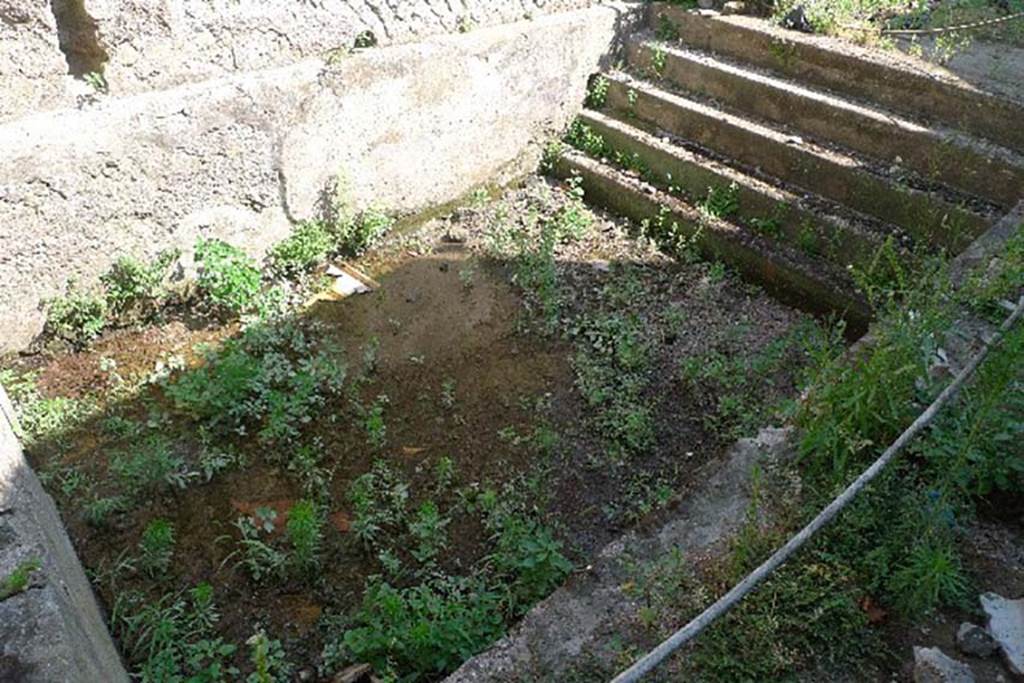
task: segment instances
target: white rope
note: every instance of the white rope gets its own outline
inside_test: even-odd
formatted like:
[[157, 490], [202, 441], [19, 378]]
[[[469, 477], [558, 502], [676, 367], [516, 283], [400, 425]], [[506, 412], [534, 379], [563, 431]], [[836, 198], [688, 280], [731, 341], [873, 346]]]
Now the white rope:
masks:
[[966, 30], [972, 30], [1024, 18], [1024, 11], [1000, 17], [956, 25], [923, 29], [882, 29], [851, 24], [840, 24], [841, 28], [868, 33], [877, 31], [883, 35], [925, 35], [949, 33]]
[[950, 401], [976, 370], [993, 346], [998, 343], [1024, 313], [1024, 296], [1021, 296], [1013, 312], [956, 377], [876, 461], [798, 533], [744, 579], [695, 618], [626, 670], [614, 678], [612, 683], [633, 683], [650, 671], [681, 646], [691, 640], [730, 609], [787, 560], [821, 529], [835, 518], [871, 481], [875, 479], [898, 453], [935, 418], [945, 404]]

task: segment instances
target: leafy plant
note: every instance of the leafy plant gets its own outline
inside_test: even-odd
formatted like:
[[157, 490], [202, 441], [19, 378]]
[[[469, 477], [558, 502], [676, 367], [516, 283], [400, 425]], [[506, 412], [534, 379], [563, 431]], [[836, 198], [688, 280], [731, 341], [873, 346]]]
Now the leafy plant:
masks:
[[257, 510], [255, 516], [244, 516], [237, 519], [235, 525], [240, 534], [239, 543], [242, 549], [242, 564], [255, 581], [259, 582], [269, 578], [279, 578], [283, 575], [288, 563], [287, 555], [270, 544], [269, 539], [263, 540], [275, 529], [271, 510]]
[[101, 279], [105, 289], [105, 296], [110, 311], [114, 316], [122, 317], [132, 312], [142, 315], [151, 314], [161, 302], [163, 284], [170, 266], [181, 253], [177, 250], [167, 250], [159, 253], [149, 264], [130, 257], [121, 257]]
[[572, 569], [572, 564], [561, 552], [562, 544], [554, 539], [549, 529], [532, 520], [520, 516], [510, 515], [501, 517], [496, 536], [496, 549], [489, 558], [497, 574], [501, 579], [509, 612], [514, 615], [524, 614], [535, 602], [545, 597], [560, 584]]
[[148, 523], [142, 534], [139, 544], [139, 566], [151, 576], [155, 578], [166, 575], [169, 569], [175, 546], [174, 529], [172, 524], [166, 519], [154, 519]]
[[441, 516], [439, 509], [433, 501], [427, 501], [422, 504], [409, 524], [409, 530], [416, 544], [412, 551], [413, 556], [419, 563], [427, 563], [433, 561], [446, 544], [446, 528], [451, 520]]
[[603, 108], [606, 102], [610, 83], [603, 75], [598, 75], [591, 83], [587, 95], [587, 106], [596, 109]]
[[393, 218], [377, 207], [369, 207], [356, 219], [342, 219], [336, 227], [339, 247], [342, 253], [349, 256], [360, 256], [378, 244], [393, 227], [395, 222]]
[[292, 547], [291, 562], [302, 572], [308, 573], [315, 569], [319, 566], [320, 553], [323, 541], [323, 517], [321, 511], [313, 501], [307, 500], [300, 500], [289, 510], [286, 532]]
[[341, 643], [350, 660], [370, 662], [378, 672], [415, 672], [409, 680], [449, 673], [464, 661], [485, 648], [502, 634], [503, 622], [498, 596], [486, 589], [478, 579], [439, 578], [429, 582], [406, 588], [396, 588], [385, 582], [373, 582], [364, 593], [362, 606], [355, 616], [355, 626], [344, 633]]
[[705, 200], [698, 207], [708, 216], [719, 219], [727, 218], [737, 213], [739, 209], [739, 187], [734, 182], [726, 187], [709, 187]]
[[259, 630], [247, 640], [246, 644], [250, 646], [250, 660], [256, 670], [246, 678], [247, 683], [287, 683], [291, 678], [293, 668], [287, 659], [280, 641], [270, 639], [263, 630]]
[[309, 270], [326, 259], [329, 254], [337, 247], [338, 236], [322, 221], [304, 221], [295, 226], [290, 236], [273, 246], [268, 253], [267, 259], [273, 271], [281, 276], [292, 277]]
[[385, 447], [387, 436], [387, 429], [384, 414], [385, 409], [389, 402], [389, 398], [385, 395], [381, 393], [369, 407], [363, 411], [362, 420], [367, 436], [368, 443], [376, 449], [380, 450]]
[[346, 375], [345, 365], [334, 351], [320, 348], [315, 339], [317, 327], [295, 323], [277, 323], [251, 326], [238, 338], [225, 342], [221, 349], [208, 352], [205, 365], [187, 370], [170, 380], [164, 390], [177, 408], [205, 421], [211, 427], [223, 426], [240, 433], [246, 433], [248, 425], [258, 427], [258, 438], [267, 444], [298, 438], [300, 426], [311, 421], [311, 410], [325, 401], [327, 396], [340, 392]]
[[235, 314], [239, 314], [253, 307], [261, 288], [261, 275], [253, 260], [240, 249], [218, 239], [200, 239], [195, 246], [196, 259], [200, 266], [197, 284], [199, 290], [213, 305]]
[[137, 675], [145, 683], [216, 683], [236, 680], [239, 672], [231, 663], [237, 647], [214, 635], [214, 628], [220, 617], [213, 602], [213, 588], [208, 584], [202, 583], [184, 593], [168, 594], [155, 601], [147, 599], [142, 593], [130, 591], [119, 594], [111, 616], [112, 627], [118, 635], [127, 657], [137, 668]]
[[374, 544], [379, 538], [381, 533], [387, 531], [396, 531], [399, 524], [404, 521], [409, 494], [407, 486], [384, 461], [377, 461], [370, 472], [365, 473], [352, 482], [349, 491], [349, 497], [353, 510], [352, 530], [356, 537], [367, 544]]
[[107, 302], [101, 295], [78, 289], [76, 282], [69, 279], [65, 295], [50, 299], [44, 302], [47, 313], [47, 318], [45, 327], [48, 334], [65, 341], [77, 348], [84, 348], [99, 335], [107, 323], [108, 309]]
[[121, 484], [130, 496], [137, 498], [148, 492], [167, 486], [182, 489], [195, 477], [195, 473], [189, 471], [183, 458], [172, 451], [172, 444], [167, 438], [159, 435], [154, 435], [128, 451], [123, 451], [115, 454], [110, 464], [110, 469], [118, 478]]

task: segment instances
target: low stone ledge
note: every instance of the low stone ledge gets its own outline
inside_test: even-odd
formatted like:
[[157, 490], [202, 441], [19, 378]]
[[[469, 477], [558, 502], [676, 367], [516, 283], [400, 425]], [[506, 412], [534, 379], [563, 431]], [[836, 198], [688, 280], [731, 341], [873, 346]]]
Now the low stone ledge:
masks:
[[16, 435], [13, 409], [4, 390], [0, 386], [0, 583], [27, 563], [38, 563], [38, 570], [32, 572], [27, 587], [0, 600], [0, 680], [13, 683], [93, 683], [98, 682], [125, 683], [129, 680], [107, 630], [89, 583], [67, 536], [53, 501], [43, 490], [37, 477], [26, 462]]

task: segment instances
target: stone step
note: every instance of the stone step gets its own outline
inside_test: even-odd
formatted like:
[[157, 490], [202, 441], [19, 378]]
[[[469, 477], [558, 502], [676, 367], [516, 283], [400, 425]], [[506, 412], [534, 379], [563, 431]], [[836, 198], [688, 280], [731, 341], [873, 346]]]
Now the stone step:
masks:
[[985, 198], [1005, 208], [1013, 206], [1024, 194], [1024, 156], [1006, 148], [944, 127], [924, 124], [873, 106], [859, 103], [818, 90], [813, 90], [748, 66], [730, 62], [707, 53], [662, 44], [635, 36], [627, 45], [627, 62], [633, 69], [660, 76], [671, 87], [715, 101], [727, 110], [785, 127], [789, 131], [810, 137], [820, 144], [836, 144], [871, 157], [885, 165], [905, 167], [928, 179]]
[[847, 321], [848, 330], [856, 334], [863, 332], [871, 318], [871, 308], [856, 289], [845, 271], [781, 243], [769, 240], [729, 221], [716, 218], [630, 174], [575, 150], [563, 152], [555, 166], [555, 173], [564, 178], [579, 176], [587, 201], [646, 226], [651, 237], [671, 243], [689, 239], [704, 256], [717, 259], [739, 271], [742, 276], [763, 286], [782, 300], [816, 314], [837, 314]]
[[855, 154], [822, 146], [751, 119], [728, 113], [690, 97], [675, 94], [621, 72], [613, 72], [601, 76], [608, 82], [603, 110], [623, 120], [643, 122], [707, 148], [754, 174], [777, 178], [788, 184], [827, 198], [860, 212], [901, 227], [919, 243], [958, 252], [984, 231], [998, 215], [997, 207], [969, 196], [953, 192], [913, 175], [882, 168]]
[[875, 102], [915, 118], [947, 125], [1024, 153], [1024, 103], [983, 89], [941, 68], [895, 51], [883, 51], [860, 47], [834, 38], [789, 31], [758, 18], [731, 16], [707, 16], [662, 2], [654, 2], [648, 6], [648, 25], [660, 33], [675, 33], [685, 46], [714, 53], [741, 62], [751, 64], [807, 85], [824, 88], [867, 102]]
[[[869, 268], [881, 246], [891, 234], [895, 248], [913, 247], [913, 240], [897, 228], [853, 214], [820, 197], [799, 194], [756, 178], [696, 151], [685, 148], [667, 134], [659, 131], [647, 131], [596, 111], [586, 110], [580, 115], [577, 126], [584, 126], [590, 149], [582, 150], [619, 160], [621, 165], [639, 172], [643, 179], [697, 206], [712, 195], [734, 196], [734, 207], [728, 219], [739, 222], [747, 229], [770, 239], [784, 241], [812, 255], [824, 256], [837, 265]], [[901, 249], [903, 258], [911, 258], [907, 249]]]

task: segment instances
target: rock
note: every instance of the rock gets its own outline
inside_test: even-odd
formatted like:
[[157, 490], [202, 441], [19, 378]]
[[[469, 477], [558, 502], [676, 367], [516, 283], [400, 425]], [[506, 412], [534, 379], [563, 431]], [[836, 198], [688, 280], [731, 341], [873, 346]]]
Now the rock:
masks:
[[938, 648], [932, 648], [914, 647], [914, 657], [915, 661], [913, 679], [915, 683], [974, 683], [974, 677], [969, 667], [965, 664], [946, 655]]
[[989, 633], [981, 627], [964, 621], [960, 626], [957, 632], [956, 639], [957, 645], [963, 653], [978, 657], [989, 657], [997, 651], [998, 645]]
[[786, 14], [782, 21], [782, 26], [789, 29], [809, 33], [814, 33], [814, 28], [806, 14], [804, 5], [798, 5]]
[[1017, 676], [1024, 676], [1024, 599], [1010, 600], [992, 592], [983, 594], [980, 598], [981, 606], [988, 618], [988, 631], [999, 647], [1010, 671]]
[[726, 15], [742, 15], [748, 13], [748, 8], [746, 2], [736, 0], [732, 0], [728, 2], [725, 2], [722, 8], [722, 13]]
[[370, 664], [363, 663], [350, 666], [336, 674], [332, 679], [332, 683], [361, 683], [369, 680], [372, 674], [372, 668]]

